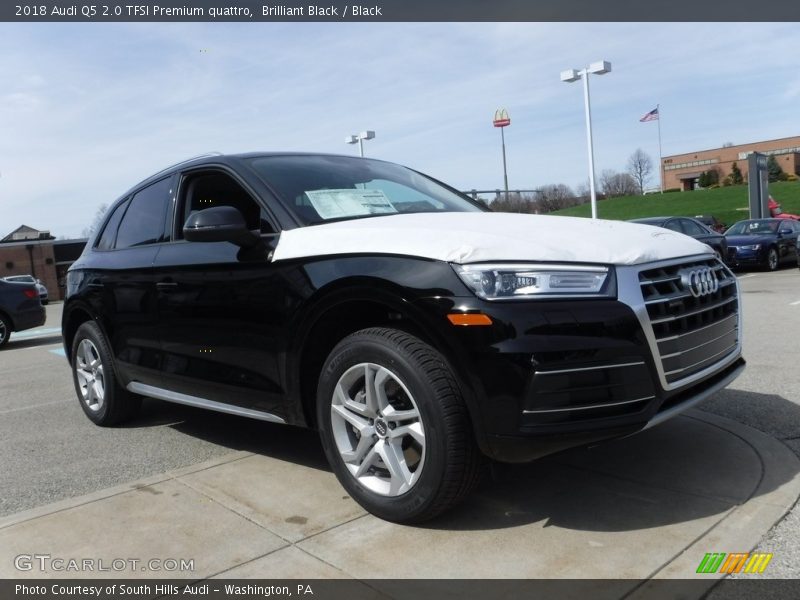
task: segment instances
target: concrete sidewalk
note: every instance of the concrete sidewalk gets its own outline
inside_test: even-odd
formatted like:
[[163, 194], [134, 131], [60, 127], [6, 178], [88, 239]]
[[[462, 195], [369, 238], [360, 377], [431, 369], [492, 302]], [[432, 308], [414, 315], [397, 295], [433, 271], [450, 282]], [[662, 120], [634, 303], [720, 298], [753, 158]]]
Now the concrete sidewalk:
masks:
[[[641, 434], [589, 449], [574, 450], [526, 466], [501, 466], [463, 506], [424, 527], [399, 526], [371, 517], [348, 497], [326, 466], [320, 447], [289, 448], [278, 457], [239, 451], [199, 465], [24, 512], [0, 520], [0, 578], [81, 577], [188, 577], [194, 580], [215, 577], [302, 578], [705, 578], [711, 586], [717, 576], [694, 574], [706, 552], [748, 552], [787, 511], [800, 496], [800, 461], [788, 448], [771, 437], [730, 420], [697, 411]], [[35, 554], [67, 559], [139, 559], [136, 569], [104, 572], [24, 571], [15, 568], [15, 556]], [[194, 572], [145, 571], [140, 567], [150, 559], [193, 559]]]

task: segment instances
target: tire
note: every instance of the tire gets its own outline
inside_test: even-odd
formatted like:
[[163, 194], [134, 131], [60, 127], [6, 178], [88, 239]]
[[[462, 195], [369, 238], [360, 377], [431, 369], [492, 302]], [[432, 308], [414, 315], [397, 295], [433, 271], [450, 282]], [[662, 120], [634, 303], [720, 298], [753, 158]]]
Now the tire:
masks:
[[774, 271], [778, 269], [779, 263], [779, 258], [778, 253], [776, 248], [770, 247], [768, 251], [765, 264], [765, 268], [769, 271]]
[[71, 347], [71, 360], [73, 380], [77, 396], [83, 411], [91, 421], [100, 426], [111, 426], [123, 423], [136, 415], [141, 405], [141, 398], [121, 387], [118, 383], [112, 355], [106, 338], [99, 326], [93, 320], [82, 324], [77, 331]]
[[12, 330], [12, 326], [11, 322], [8, 317], [0, 313], [0, 348], [4, 347], [8, 343]]
[[[453, 372], [442, 355], [426, 343], [407, 333], [387, 328], [372, 328], [357, 332], [343, 339], [330, 353], [320, 373], [317, 401], [317, 414], [322, 442], [328, 460], [341, 484], [356, 501], [369, 512], [385, 520], [401, 523], [418, 523], [432, 518], [454, 506], [468, 495], [480, 479], [482, 457], [475, 443], [468, 412]], [[366, 396], [367, 380], [374, 394]]]

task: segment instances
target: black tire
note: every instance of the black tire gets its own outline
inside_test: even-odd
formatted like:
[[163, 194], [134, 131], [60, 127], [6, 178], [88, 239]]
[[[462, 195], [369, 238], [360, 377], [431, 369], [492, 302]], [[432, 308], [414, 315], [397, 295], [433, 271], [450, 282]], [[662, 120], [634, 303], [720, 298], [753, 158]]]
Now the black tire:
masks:
[[[479, 482], [483, 458], [475, 444], [469, 415], [456, 379], [445, 358], [434, 348], [417, 338], [404, 332], [386, 328], [372, 328], [359, 331], [343, 339], [332, 351], [323, 366], [319, 381], [317, 400], [317, 415], [321, 438], [327, 458], [341, 484], [355, 500], [369, 512], [383, 519], [400, 523], [417, 523], [433, 518], [463, 500]], [[420, 457], [413, 475], [416, 479], [406, 491], [393, 495], [389, 492], [382, 494], [368, 487], [350, 471], [337, 445], [342, 438], [342, 425], [338, 425], [337, 438], [332, 422], [343, 423], [343, 419], [332, 417], [335, 391], [340, 382], [368, 364], [390, 372], [392, 379], [383, 379], [398, 390], [389, 403], [405, 402], [399, 410], [415, 407], [424, 436], [423, 452], [413, 448], [401, 450], [404, 465], [413, 467], [407, 456]], [[382, 433], [391, 437], [400, 422], [392, 423], [388, 410], [385, 415], [380, 413], [371, 423], [373, 450], [383, 441], [385, 448], [390, 447], [390, 437], [380, 438], [379, 421], [383, 421]], [[380, 483], [381, 474], [394, 482], [390, 471], [380, 454], [379, 462], [368, 468], [367, 478]], [[415, 441], [403, 438], [402, 442], [393, 440], [404, 448]], [[362, 437], [355, 434], [355, 426], [350, 426], [356, 444]], [[353, 390], [362, 384], [354, 383]], [[399, 386], [404, 386], [410, 397]]]
[[0, 348], [4, 347], [8, 343], [12, 329], [12, 324], [9, 318], [3, 314], [0, 313]]
[[766, 270], [770, 271], [774, 271], [778, 269], [780, 262], [777, 250], [774, 246], [768, 249], [766, 258], [765, 265]]
[[[135, 416], [141, 405], [141, 397], [131, 393], [118, 384], [113, 358], [109, 345], [100, 327], [93, 320], [82, 324], [76, 332], [71, 349], [71, 360], [73, 380], [77, 396], [82, 409], [90, 420], [100, 426], [111, 426], [123, 423]], [[102, 383], [102, 402], [98, 403], [95, 389], [95, 403], [91, 399], [91, 392], [83, 388], [87, 381], [78, 374], [87, 372], [81, 365], [88, 367], [87, 353], [99, 360], [100, 369], [96, 369], [95, 380]]]

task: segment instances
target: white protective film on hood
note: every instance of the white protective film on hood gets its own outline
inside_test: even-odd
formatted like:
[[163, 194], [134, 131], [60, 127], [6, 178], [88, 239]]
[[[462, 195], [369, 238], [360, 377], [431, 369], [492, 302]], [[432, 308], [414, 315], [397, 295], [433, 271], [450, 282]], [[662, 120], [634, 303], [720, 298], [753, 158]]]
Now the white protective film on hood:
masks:
[[425, 213], [390, 215], [308, 226], [283, 232], [274, 253], [273, 261], [306, 257], [343, 254], [388, 254], [413, 256], [463, 264], [492, 261], [525, 261], [570, 262], [630, 265], [713, 252], [708, 246], [685, 235], [658, 227], [624, 222], [571, 217], [502, 213], [473, 212], [469, 213]]

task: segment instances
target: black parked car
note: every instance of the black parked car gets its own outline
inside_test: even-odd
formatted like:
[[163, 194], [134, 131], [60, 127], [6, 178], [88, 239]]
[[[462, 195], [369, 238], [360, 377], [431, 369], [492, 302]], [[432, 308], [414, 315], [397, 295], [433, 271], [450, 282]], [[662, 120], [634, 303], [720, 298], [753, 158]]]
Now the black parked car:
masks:
[[0, 279], [0, 349], [7, 343], [12, 332], [20, 331], [41, 326], [45, 321], [45, 310], [41, 304], [36, 284], [32, 283], [7, 281]]
[[726, 262], [728, 254], [728, 245], [725, 236], [711, 229], [697, 219], [688, 217], [650, 217], [632, 220], [631, 222], [661, 227], [687, 235], [711, 246], [718, 258]]
[[777, 269], [782, 264], [795, 261], [797, 249], [797, 238], [800, 233], [800, 222], [781, 218], [761, 219], [740, 221], [731, 226], [725, 234], [730, 250], [730, 260], [733, 266], [738, 267], [756, 266], [772, 271]]
[[349, 157], [290, 154], [251, 154], [200, 158], [168, 168], [132, 188], [112, 205], [98, 233], [68, 272], [62, 334], [79, 401], [87, 416], [98, 425], [113, 425], [133, 416], [143, 396], [265, 420], [318, 429], [330, 464], [346, 490], [370, 512], [393, 521], [412, 522], [430, 518], [462, 499], [476, 484], [483, 455], [505, 462], [527, 461], [564, 448], [624, 436], [666, 420], [730, 383], [742, 370], [739, 299], [736, 279], [705, 245], [675, 233], [627, 223], [562, 217], [493, 213], [458, 192], [418, 172], [386, 162]]

